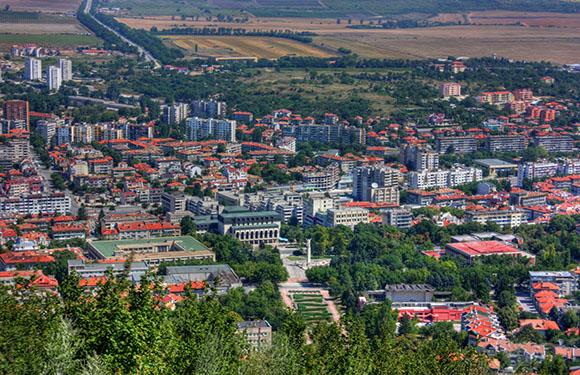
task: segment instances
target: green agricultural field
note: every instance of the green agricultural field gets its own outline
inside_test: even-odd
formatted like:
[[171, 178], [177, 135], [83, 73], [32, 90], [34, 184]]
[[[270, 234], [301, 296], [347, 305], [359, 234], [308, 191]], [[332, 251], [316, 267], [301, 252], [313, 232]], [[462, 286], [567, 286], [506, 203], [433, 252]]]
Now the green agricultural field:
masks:
[[40, 14], [31, 12], [8, 12], [0, 11], [0, 23], [27, 23], [37, 21], [40, 19]]
[[414, 17], [428, 17], [434, 14], [489, 10], [515, 10], [565, 12], [575, 12], [575, 2], [560, 0], [522, 0], [515, 2], [511, 0], [498, 0], [489, 2], [474, 0], [416, 0], [412, 1], [404, 0], [360, 0], [356, 1], [342, 0], [300, 0], [291, 2], [279, 0], [210, 0], [206, 1], [198, 0], [186, 1], [174, 0], [112, 0], [107, 6], [123, 8], [123, 13], [137, 16], [152, 15], [158, 16], [167, 15], [210, 15], [239, 15], [245, 12], [256, 17], [285, 17], [344, 18], [366, 18], [379, 16], [413, 14]]

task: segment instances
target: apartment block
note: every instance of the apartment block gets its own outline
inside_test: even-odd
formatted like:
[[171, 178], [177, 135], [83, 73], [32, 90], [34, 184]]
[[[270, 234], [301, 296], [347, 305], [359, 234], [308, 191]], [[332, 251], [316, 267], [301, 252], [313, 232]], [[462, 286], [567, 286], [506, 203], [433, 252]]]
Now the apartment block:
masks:
[[453, 97], [457, 97], [461, 95], [461, 85], [457, 83], [446, 83], [439, 86], [439, 90], [440, 96], [441, 96], [445, 98]]
[[417, 172], [409, 172], [408, 177], [408, 183], [409, 189], [420, 189], [422, 190], [430, 188], [447, 188], [471, 182], [482, 180], [483, 176], [482, 170], [477, 168], [456, 168], [458, 169]]
[[49, 90], [57, 90], [61, 87], [62, 83], [62, 74], [61, 69], [55, 66], [48, 66], [46, 70], [46, 84]]
[[487, 103], [488, 104], [504, 104], [510, 102], [514, 100], [514, 96], [511, 92], [507, 91], [502, 91], [498, 92], [486, 92], [481, 95], [476, 97], [476, 101], [481, 104]]
[[330, 228], [335, 228], [339, 225], [343, 225], [353, 229], [357, 224], [362, 223], [369, 223], [369, 211], [363, 208], [349, 207], [348, 208], [334, 209], [329, 209], [327, 212], [327, 219], [326, 226]]
[[551, 177], [557, 174], [559, 165], [556, 163], [546, 161], [540, 162], [529, 162], [518, 165], [517, 182], [517, 186], [522, 186], [524, 179], [528, 179], [532, 180], [536, 178]]
[[383, 166], [364, 166], [353, 169], [353, 195], [355, 200], [374, 203], [382, 203], [386, 202], [399, 204], [399, 188], [400, 170]]
[[169, 124], [178, 124], [183, 121], [188, 117], [189, 111], [189, 105], [185, 103], [179, 103], [163, 107], [163, 121]]
[[49, 144], [51, 139], [56, 135], [56, 128], [60, 125], [64, 125], [64, 120], [51, 119], [47, 120], [41, 120], [37, 121], [36, 129], [37, 135], [45, 139], [47, 144]]
[[197, 117], [204, 118], [222, 118], [226, 116], [227, 110], [227, 105], [225, 102], [217, 101], [206, 101], [198, 100], [191, 103], [192, 115]]
[[186, 134], [188, 139], [198, 141], [205, 139], [210, 139], [225, 140], [229, 142], [236, 142], [236, 121], [230, 120], [219, 120], [211, 118], [205, 119], [195, 117], [188, 120], [186, 124]]
[[505, 104], [505, 108], [516, 113], [522, 113], [526, 112], [531, 105], [530, 101], [526, 100], [516, 100]]
[[401, 162], [406, 165], [409, 169], [420, 172], [428, 170], [437, 170], [439, 167], [439, 153], [432, 151], [424, 146], [411, 144], [401, 144], [399, 152]]
[[513, 95], [515, 100], [526, 100], [528, 101], [533, 99], [533, 92], [531, 89], [527, 88], [522, 88], [524, 89], [517, 89], [513, 91]]
[[477, 222], [484, 225], [489, 221], [496, 223], [501, 226], [508, 226], [512, 227], [521, 225], [527, 221], [527, 215], [526, 211], [519, 209], [513, 209], [509, 210], [501, 210], [479, 211], [466, 211], [464, 218], [466, 222]]
[[154, 132], [154, 124], [152, 123], [135, 124], [127, 123], [124, 128], [125, 138], [129, 140], [137, 140], [140, 138], [149, 138], [149, 139], [153, 138]]
[[390, 210], [383, 211], [382, 216], [382, 224], [387, 225], [395, 226], [401, 228], [410, 228], [412, 224], [413, 217], [413, 213], [409, 210], [405, 209], [394, 209]]
[[540, 283], [550, 283], [555, 284], [559, 287], [559, 291], [558, 291], [561, 296], [565, 296], [569, 295], [578, 290], [578, 280], [576, 276], [570, 272], [566, 271], [529, 271], [530, 282], [530, 286]]
[[534, 137], [534, 145], [543, 147], [546, 151], [551, 152], [572, 152], [574, 149], [574, 141], [571, 136], [559, 135], [555, 135], [549, 134], [547, 135], [538, 135]]
[[163, 192], [161, 199], [163, 209], [167, 212], [185, 211], [186, 207], [186, 200], [185, 196], [183, 192]]
[[494, 135], [486, 137], [485, 147], [488, 152], [506, 152], [510, 151], [521, 152], [527, 148], [527, 142], [526, 138], [520, 135]]
[[574, 160], [567, 160], [559, 164], [558, 171], [559, 174], [572, 175], [580, 174], [580, 162], [579, 158]]
[[0, 143], [0, 166], [4, 167], [6, 171], [12, 168], [14, 163], [18, 163], [23, 159], [30, 157], [30, 147], [29, 140], [25, 137], [11, 137], [3, 143]]
[[333, 189], [340, 178], [339, 173], [339, 167], [335, 164], [331, 164], [321, 171], [312, 172], [308, 172], [303, 174], [303, 184], [305, 188], [309, 188], [324, 191]]
[[72, 80], [73, 75], [72, 74], [72, 64], [71, 60], [65, 59], [58, 59], [57, 62], [58, 66], [61, 71], [62, 77], [62, 81], [65, 82]]
[[234, 120], [245, 122], [251, 122], [253, 119], [253, 114], [250, 112], [243, 112], [239, 111], [237, 112], [233, 112], [231, 118]]
[[26, 58], [25, 63], [25, 79], [28, 80], [41, 80], [42, 78], [42, 64], [41, 60], [33, 58]]
[[465, 153], [471, 153], [477, 151], [477, 140], [471, 136], [459, 136], [455, 137], [442, 137], [435, 140], [436, 147], [436, 151], [441, 154], [442, 153], [454, 153], [458, 154]]
[[332, 198], [324, 196], [316, 196], [312, 195], [305, 199], [304, 204], [304, 210], [303, 223], [304, 227], [309, 227], [318, 223], [316, 218], [316, 214], [320, 212], [325, 212], [334, 207], [334, 201]]
[[36, 215], [44, 213], [66, 213], [71, 211], [71, 202], [69, 197], [62, 193], [54, 193], [52, 194], [36, 194], [16, 199], [12, 199], [0, 198], [0, 212], [23, 214], [29, 214]]
[[29, 105], [28, 101], [15, 100], [11, 101], [6, 101], [3, 103], [3, 107], [4, 119], [12, 121], [25, 121], [26, 125], [26, 130], [29, 131]]
[[284, 150], [290, 151], [294, 153], [296, 152], [296, 138], [292, 137], [284, 137], [276, 140], [276, 147], [277, 147]]
[[547, 193], [539, 192], [531, 192], [520, 190], [522, 191], [514, 191], [510, 192], [509, 199], [509, 204], [512, 205], [527, 207], [542, 206], [546, 204]]
[[315, 124], [309, 125], [303, 124], [301, 125], [289, 125], [283, 126], [282, 131], [284, 137], [288, 136], [296, 138], [298, 142], [310, 142], [317, 141], [325, 143], [355, 143], [366, 144], [366, 133], [364, 129], [346, 125], [336, 124]]

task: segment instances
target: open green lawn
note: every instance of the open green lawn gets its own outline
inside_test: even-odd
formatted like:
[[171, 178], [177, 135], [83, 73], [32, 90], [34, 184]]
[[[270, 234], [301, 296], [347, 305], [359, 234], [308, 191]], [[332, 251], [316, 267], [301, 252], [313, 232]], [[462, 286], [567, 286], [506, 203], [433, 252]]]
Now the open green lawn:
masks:
[[295, 302], [298, 311], [304, 318], [307, 323], [317, 323], [331, 319], [331, 315], [328, 310], [327, 305], [320, 294], [305, 294], [297, 293], [292, 295], [292, 297]]
[[0, 44], [18, 44], [31, 43], [47, 45], [59, 45], [82, 46], [102, 46], [102, 41], [94, 36], [90, 35], [50, 35], [28, 34], [0, 34]]

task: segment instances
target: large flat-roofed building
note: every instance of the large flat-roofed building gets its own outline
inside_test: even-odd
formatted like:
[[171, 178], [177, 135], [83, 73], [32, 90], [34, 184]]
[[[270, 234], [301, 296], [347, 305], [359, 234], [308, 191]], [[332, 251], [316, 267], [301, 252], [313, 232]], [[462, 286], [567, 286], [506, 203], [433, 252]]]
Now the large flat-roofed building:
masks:
[[518, 167], [517, 164], [511, 163], [498, 159], [476, 159], [473, 163], [480, 165], [488, 170], [490, 176], [494, 176], [498, 174], [498, 172], [502, 173], [506, 173], [510, 171], [514, 170]]
[[477, 241], [473, 242], [467, 242], [451, 243], [446, 245], [446, 250], [447, 254], [461, 256], [467, 259], [471, 264], [477, 257], [495, 255], [502, 256], [523, 257], [530, 258], [532, 265], [535, 261], [535, 256], [524, 252], [517, 248], [498, 241]]
[[206, 259], [210, 259], [215, 261], [215, 253], [191, 236], [181, 236], [177, 237], [165, 237], [136, 240], [88, 241], [88, 248], [89, 254], [96, 259], [125, 259], [133, 254], [135, 261], [144, 261], [150, 266], [155, 266], [163, 262], [167, 262], [183, 260], [183, 261], [197, 259], [201, 260]]
[[435, 288], [430, 285], [424, 284], [395, 284], [391, 285], [386, 285], [384, 291], [382, 290], [370, 291], [365, 293], [367, 297], [373, 297], [379, 300], [390, 299], [393, 303], [404, 302], [431, 302]]
[[143, 223], [156, 223], [160, 220], [155, 216], [149, 213], [135, 212], [136, 213], [118, 214], [108, 214], [103, 217], [100, 221], [101, 229], [114, 229], [118, 225], [122, 224]]
[[578, 285], [578, 280], [573, 273], [566, 271], [529, 271], [530, 281], [530, 286], [539, 283], [554, 283], [560, 288], [559, 293], [563, 296], [569, 295], [573, 292], [579, 290]]
[[277, 243], [279, 238], [282, 218], [278, 212], [273, 211], [251, 212], [247, 207], [234, 206], [232, 207], [227, 207], [223, 212], [218, 215], [218, 230], [221, 235], [229, 235], [243, 242], [247, 242], [253, 245], [259, 245], [260, 243], [271, 244]]
[[513, 209], [511, 210], [501, 210], [479, 211], [466, 211], [464, 218], [466, 222], [477, 222], [484, 225], [489, 221], [496, 223], [501, 226], [509, 226], [511, 227], [518, 226], [526, 222], [527, 218], [527, 214], [526, 211], [519, 209]]
[[456, 137], [442, 137], [435, 140], [436, 147], [436, 151], [440, 153], [454, 153], [458, 154], [465, 153], [469, 153], [473, 152], [477, 150], [477, 140], [472, 136], [460, 136]]
[[520, 152], [524, 150], [527, 146], [527, 138], [520, 135], [491, 135], [486, 138], [485, 145], [487, 152], [502, 152], [513, 151]]

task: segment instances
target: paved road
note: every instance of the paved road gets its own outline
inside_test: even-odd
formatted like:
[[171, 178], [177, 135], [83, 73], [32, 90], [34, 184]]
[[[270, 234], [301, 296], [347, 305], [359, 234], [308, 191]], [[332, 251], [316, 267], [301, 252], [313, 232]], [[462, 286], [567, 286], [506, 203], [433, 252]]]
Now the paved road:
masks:
[[526, 311], [534, 313], [538, 313], [537, 309], [536, 308], [528, 291], [517, 291], [516, 296], [517, 301], [520, 306], [522, 306], [524, 312], [525, 311]]
[[[37, 165], [38, 171], [42, 178], [43, 178], [43, 182], [45, 186], [45, 191], [53, 191], [53, 185], [52, 181], [51, 174], [57, 172], [51, 168], [49, 169], [45, 168], [36, 155], [34, 155], [34, 160]], [[71, 203], [71, 213], [76, 216], [78, 214], [79, 206], [76, 200], [74, 195], [69, 191], [65, 189], [65, 194], [70, 197]]]
[[283, 245], [279, 245], [278, 247], [283, 264], [287, 270], [289, 275], [289, 281], [293, 281], [295, 282], [302, 281], [306, 281], [305, 270], [298, 265], [296, 261], [293, 261], [287, 258], [293, 255], [292, 253], [298, 248], [289, 248]]
[[158, 60], [153, 57], [148, 51], [139, 45], [133, 42], [122, 35], [108, 26], [104, 24], [93, 16], [90, 11], [92, 4], [92, 0], [88, 0], [83, 11], [86, 15], [87, 14], [102, 26], [109, 30], [115, 34], [124, 41], [130, 45], [136, 47], [141, 55], [144, 56], [145, 60], [149, 62], [154, 62], [154, 68], [157, 69], [161, 68], [161, 65]]

